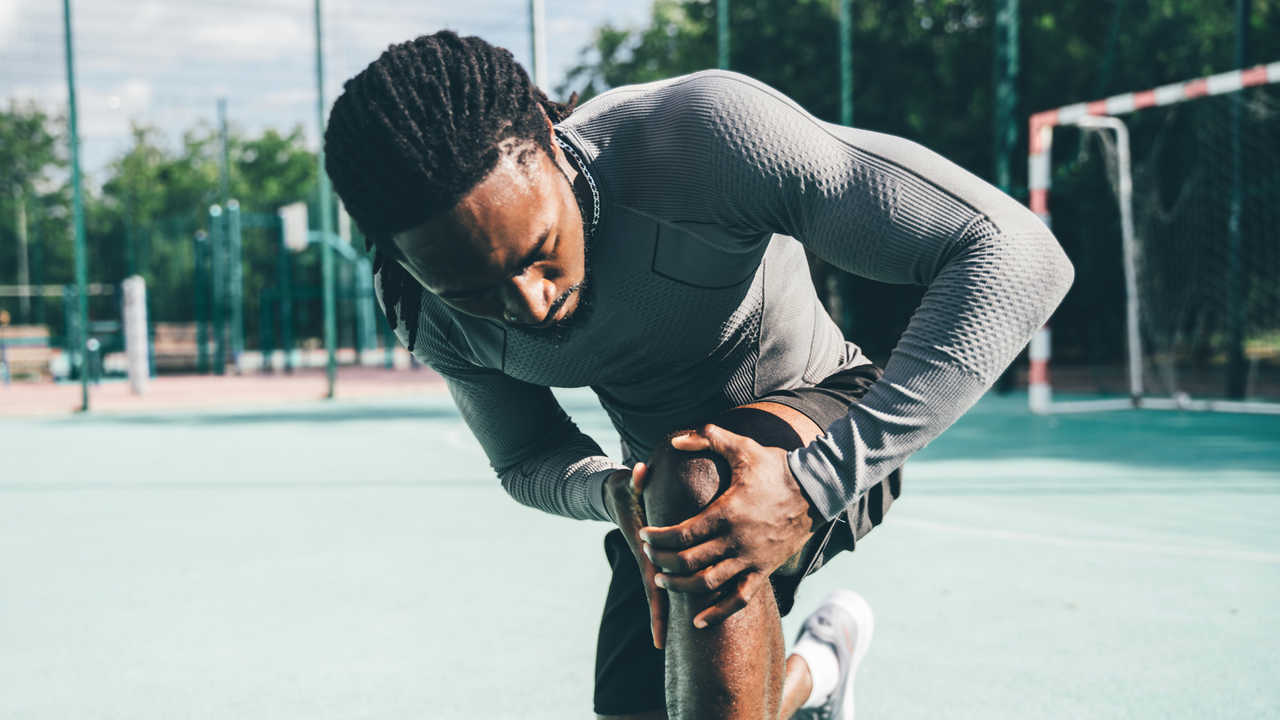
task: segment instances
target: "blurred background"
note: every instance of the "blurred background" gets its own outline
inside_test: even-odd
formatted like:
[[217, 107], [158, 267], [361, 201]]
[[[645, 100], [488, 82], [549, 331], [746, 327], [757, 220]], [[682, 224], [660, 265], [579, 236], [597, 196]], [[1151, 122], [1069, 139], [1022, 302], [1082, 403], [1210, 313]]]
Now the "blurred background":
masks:
[[[1280, 529], [1280, 14], [1276, 0], [486, 0], [0, 0], [0, 718], [590, 718], [595, 630], [610, 572], [599, 546], [605, 524], [569, 522], [516, 505], [503, 491], [437, 375], [413, 362], [375, 309], [364, 242], [317, 173], [321, 119], [345, 82], [391, 44], [446, 28], [506, 46], [554, 98], [586, 100], [613, 87], [718, 67], [749, 74], [783, 91], [822, 120], [911, 138], [1000, 187], [1047, 218], [1076, 268], [1076, 283], [1050, 324], [989, 395], [906, 465], [904, 495], [875, 534], [805, 583], [785, 635], [830, 588], [857, 588], [876, 608], [876, 643], [858, 675], [860, 718], [1280, 718]], [[833, 319], [880, 364], [887, 360], [924, 290], [853, 278], [812, 257], [812, 278]], [[1051, 358], [1054, 397], [1131, 406], [1132, 368], [1167, 408], [1245, 411], [1029, 413]], [[1115, 113], [1130, 132], [1134, 272], [1126, 276], [1118, 136], [1071, 123], [1087, 102], [1119, 96], [1094, 110]], [[620, 444], [589, 389], [555, 390], [564, 409], [612, 455]], [[1051, 153], [1029, 174], [1031, 117], [1057, 109]], [[1134, 95], [1153, 89], [1176, 103], [1132, 111]], [[1138, 353], [1126, 321], [1136, 300]]]
[[[1106, 0], [1060, 3], [1020, 0], [786, 1], [517, 0], [467, 4], [285, 0], [134, 1], [80, 0], [69, 5], [84, 193], [89, 338], [99, 350], [81, 357], [76, 342], [73, 197], [69, 167], [67, 41], [63, 4], [50, 0], [0, 0], [0, 304], [11, 324], [32, 327], [8, 366], [11, 379], [101, 377], [124, 372], [121, 280], [135, 274], [145, 279], [151, 373], [288, 370], [326, 363], [322, 242], [285, 241], [280, 209], [291, 205], [313, 232], [325, 228], [317, 176], [318, 86], [326, 103], [389, 44], [446, 27], [508, 47], [553, 97], [586, 100], [608, 88], [722, 66], [751, 75], [782, 90], [820, 118], [913, 139], [1027, 201], [1027, 118], [1034, 112], [1275, 61], [1280, 57], [1280, 12], [1271, 1]], [[1280, 101], [1274, 85], [1126, 115], [1133, 138], [1136, 222], [1143, 245], [1142, 287], [1148, 385], [1158, 394], [1275, 399], [1280, 396], [1280, 192], [1277, 188]], [[1126, 393], [1125, 293], [1113, 143], [1103, 134], [1059, 127], [1052, 160], [1054, 229], [1077, 268], [1076, 285], [1052, 321], [1055, 388], [1076, 393]], [[329, 203], [328, 227], [340, 237], [333, 292], [335, 363], [395, 366], [394, 340], [369, 299], [364, 243], [337, 203]], [[813, 276], [832, 315], [876, 361], [884, 363], [924, 290], [852, 278], [814, 258]], [[1024, 359], [998, 385], [1002, 391], [1027, 384]], [[543, 68], [534, 68], [534, 36], [543, 37]], [[1232, 196], [1245, 206], [1232, 226]]]

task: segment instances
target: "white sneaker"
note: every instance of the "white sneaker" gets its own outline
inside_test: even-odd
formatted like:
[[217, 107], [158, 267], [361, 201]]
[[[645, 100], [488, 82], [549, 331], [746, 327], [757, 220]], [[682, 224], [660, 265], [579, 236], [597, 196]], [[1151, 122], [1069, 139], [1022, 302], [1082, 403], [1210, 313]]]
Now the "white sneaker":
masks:
[[825, 705], [814, 708], [802, 708], [795, 713], [794, 720], [854, 720], [854, 683], [857, 667], [869, 649], [874, 629], [874, 616], [868, 602], [857, 593], [849, 590], [840, 589], [832, 592], [824, 599], [816, 611], [807, 618], [799, 637], [807, 635], [834, 648], [840, 670], [840, 680]]

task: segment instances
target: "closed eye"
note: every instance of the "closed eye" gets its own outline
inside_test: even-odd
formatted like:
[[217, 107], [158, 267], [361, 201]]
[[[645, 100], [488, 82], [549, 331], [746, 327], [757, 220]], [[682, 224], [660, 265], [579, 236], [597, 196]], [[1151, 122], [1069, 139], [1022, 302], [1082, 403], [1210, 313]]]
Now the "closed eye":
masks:
[[506, 282], [525, 273], [529, 268], [538, 263], [550, 259], [552, 252], [548, 246], [552, 239], [551, 229], [549, 227], [541, 236], [537, 244], [532, 251], [518, 261], [513, 269], [507, 273], [503, 281], [486, 287], [438, 294], [441, 299], [452, 301], [461, 301], [477, 299], [497, 290]]

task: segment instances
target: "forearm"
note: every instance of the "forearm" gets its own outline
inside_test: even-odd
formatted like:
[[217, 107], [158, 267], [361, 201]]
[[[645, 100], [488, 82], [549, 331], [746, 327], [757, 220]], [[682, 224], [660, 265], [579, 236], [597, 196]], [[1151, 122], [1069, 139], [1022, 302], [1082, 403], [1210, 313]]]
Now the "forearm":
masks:
[[549, 513], [580, 520], [596, 520], [613, 522], [604, 502], [604, 482], [614, 473], [627, 468], [605, 456], [595, 442], [574, 428], [574, 436], [565, 438], [549, 452], [499, 471], [503, 487], [517, 502]]
[[826, 517], [832, 518], [946, 429], [979, 399], [1044, 323], [1070, 287], [1073, 273], [1069, 262], [1046, 229], [1018, 235], [995, 235], [970, 244], [939, 273], [880, 378], [865, 398], [844, 417], [828, 427], [826, 436], [791, 454], [787, 460], [793, 473]]

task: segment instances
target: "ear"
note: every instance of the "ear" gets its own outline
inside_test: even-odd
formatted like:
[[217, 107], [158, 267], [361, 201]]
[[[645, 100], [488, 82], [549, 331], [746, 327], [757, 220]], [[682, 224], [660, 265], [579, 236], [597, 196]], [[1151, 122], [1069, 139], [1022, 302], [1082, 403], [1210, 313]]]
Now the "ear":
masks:
[[553, 123], [543, 114], [547, 124], [553, 161], [562, 168], [571, 168], [565, 155], [563, 150], [557, 141]]

